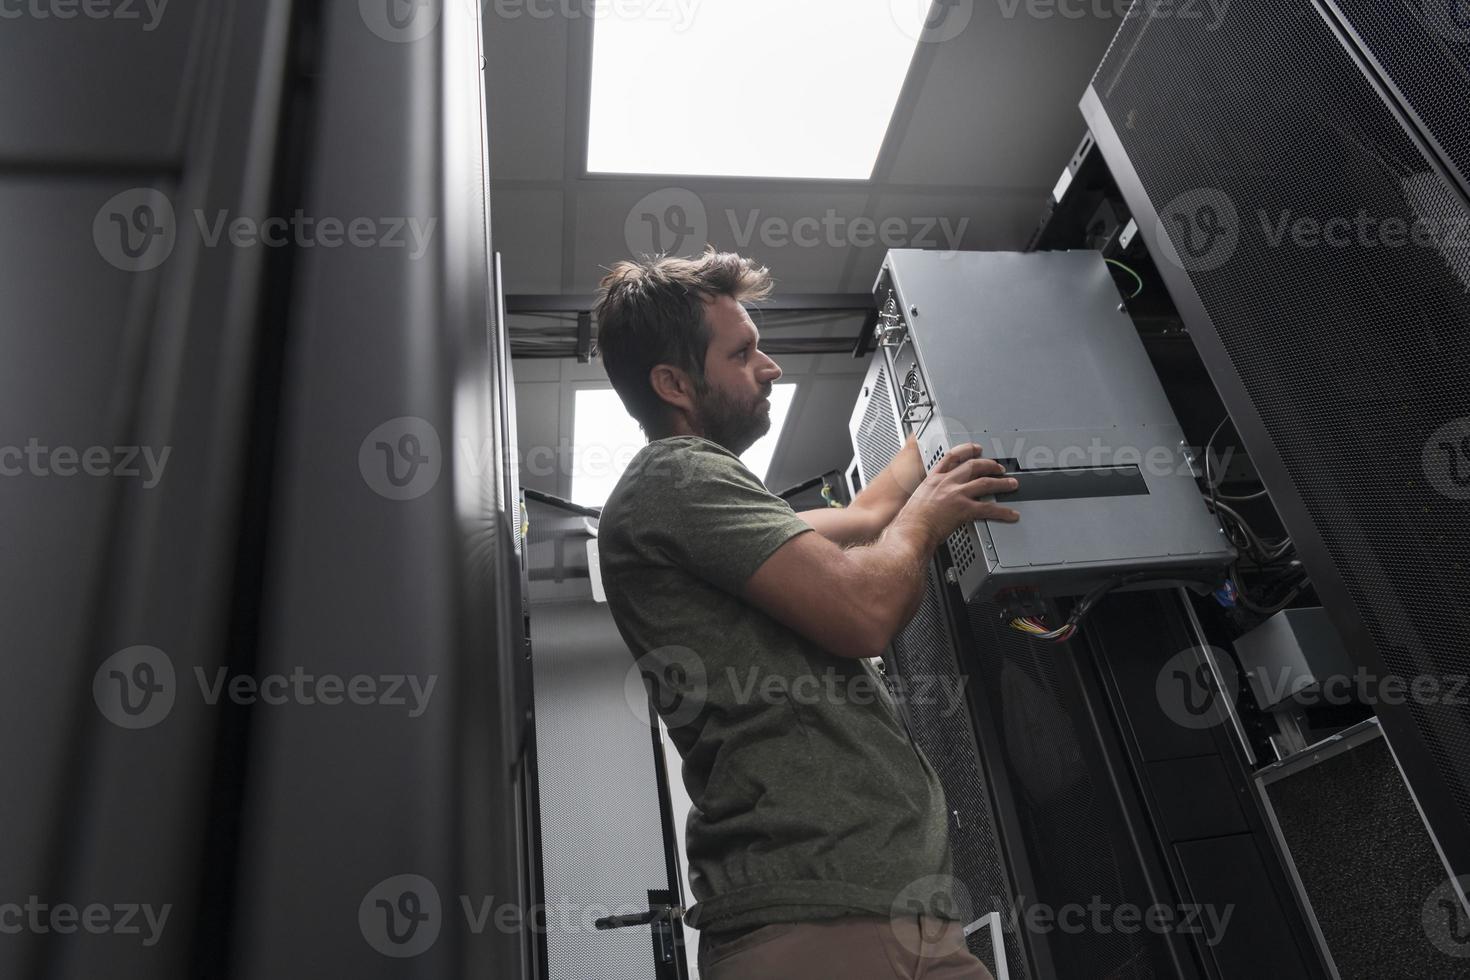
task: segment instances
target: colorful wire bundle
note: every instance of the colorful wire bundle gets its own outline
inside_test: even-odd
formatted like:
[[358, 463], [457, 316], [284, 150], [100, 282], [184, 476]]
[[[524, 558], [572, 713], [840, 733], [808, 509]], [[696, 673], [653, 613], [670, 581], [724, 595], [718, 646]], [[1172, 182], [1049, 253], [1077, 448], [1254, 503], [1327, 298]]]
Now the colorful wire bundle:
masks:
[[1057, 629], [1050, 629], [1039, 617], [1028, 617], [1011, 618], [1008, 625], [1012, 628], [1041, 639], [1057, 642], [1061, 642], [1071, 638], [1076, 630], [1076, 623], [1069, 623]]

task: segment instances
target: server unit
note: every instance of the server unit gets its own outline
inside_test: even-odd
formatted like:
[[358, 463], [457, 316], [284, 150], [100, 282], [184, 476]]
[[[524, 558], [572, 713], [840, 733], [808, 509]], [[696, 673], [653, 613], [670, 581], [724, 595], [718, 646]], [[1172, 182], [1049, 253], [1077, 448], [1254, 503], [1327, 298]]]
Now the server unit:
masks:
[[1196, 479], [1196, 462], [1100, 254], [1085, 251], [1036, 253], [948, 252], [902, 249], [889, 252], [876, 285], [879, 348], [896, 384], [902, 421], [915, 432], [927, 467], [960, 443], [975, 442], [1017, 477], [1020, 489], [1001, 500], [1022, 514], [1019, 524], [981, 521], [960, 529], [948, 540], [954, 571], [966, 599], [1077, 594], [1128, 578], [1219, 580], [1235, 555], [1203, 501]]
[[[1009, 585], [976, 588], [963, 546], [951, 541], [928, 571], [926, 593], [917, 615], [895, 638], [884, 663], [901, 680], [935, 676], [965, 691], [964, 713], [908, 705], [909, 727], [946, 788], [956, 878], [973, 905], [971, 949], [996, 971], [1015, 977], [1326, 977], [1265, 814], [1251, 794], [1251, 771], [1260, 753], [1233, 710], [1219, 712], [1219, 724], [1183, 728], [1158, 684], [1185, 652], [1209, 651], [1219, 631], [1207, 613], [1217, 602], [1169, 584], [1220, 579], [1235, 556], [1210, 517], [1183, 446], [1166, 456], [1183, 462], [1176, 475], [1156, 452], [1154, 473], [1138, 461], [1098, 456], [1099, 469], [1134, 466], [1161, 486], [1135, 505], [1177, 504], [1186, 528], [1203, 522], [1209, 550], [1171, 566], [1139, 567], [1125, 528], [1112, 528], [1122, 554], [1102, 571], [1036, 563], [1025, 591]], [[1201, 441], [1218, 419], [1219, 401], [1196, 359], [1183, 356], [1188, 339], [1171, 333], [1161, 347], [1151, 318], [1119, 314], [1119, 292], [1097, 252], [912, 256], [928, 275], [914, 275], [909, 254], [891, 253], [880, 281], [879, 346], [850, 422], [858, 479], [869, 483], [914, 433], [932, 464], [933, 440], [953, 431], [1005, 459], [1024, 484], [1017, 510], [1046, 530], [1047, 504], [1117, 515], [1116, 475], [1048, 465], [1103, 419], [1137, 419], [1136, 432], [1168, 427], [1174, 444], [1185, 442], [1170, 406], [1205, 406], [1188, 414], [1191, 437]], [[1072, 934], [1020, 925], [1036, 910], [1090, 905], [1112, 908], [1191, 905], [1234, 913], [1221, 936], [1089, 928]], [[1076, 612], [1075, 590], [1121, 579], [1126, 585], [1099, 598], [1078, 631], [1050, 643], [1011, 627], [1018, 604], [1045, 614]], [[1028, 356], [1040, 371], [1073, 375], [1068, 398], [1018, 393], [1019, 408], [1003, 404]], [[998, 426], [955, 418], [949, 405], [994, 413]], [[1062, 247], [1076, 240], [1075, 221], [1047, 233]], [[1033, 444], [1052, 458], [1023, 458]], [[1059, 355], [1037, 358], [1050, 343]]]
[[[996, 601], [965, 601], [942, 556], [927, 568], [925, 595], [915, 617], [895, 638], [884, 660], [886, 674], [908, 683], [921, 679], [964, 694], [957, 705], [900, 702], [915, 741], [940, 777], [948, 803], [956, 892], [969, 902], [970, 948], [1000, 980], [1045, 977], [1088, 979], [1100, 976], [1147, 978], [1208, 976], [1182, 937], [1096, 929], [1065, 935], [1025, 926], [1033, 911], [1099, 903], [1110, 908], [1183, 900], [1167, 866], [1169, 841], [1149, 827], [1137, 789], [1118, 781], [1131, 749], [1105, 720], [1116, 712], [1133, 715], [1125, 727], [1158, 732], [1159, 752], [1211, 753], [1218, 746], [1198, 732], [1180, 734], [1142, 717], [1135, 705], [1109, 706], [1111, 681], [1099, 677], [1132, 668], [1131, 689], [1142, 691], [1142, 707], [1157, 713], [1152, 676], [1170, 652], [1192, 643], [1173, 592], [1157, 591], [1118, 598], [1144, 605], [1116, 612], [1104, 601], [1085, 633], [1122, 634], [1113, 653], [1078, 643], [1045, 643], [1003, 625]], [[1241, 881], [1242, 856], [1269, 852], [1269, 845], [1252, 846], [1250, 827], [1222, 827], [1210, 849], [1232, 846], [1232, 860], [1192, 867], [1197, 901], [1239, 902], [1244, 894], [1254, 921], [1238, 923], [1222, 950], [1276, 950], [1228, 976], [1254, 976], [1268, 962], [1284, 977], [1316, 977], [1298, 968], [1282, 902], [1265, 875]], [[858, 474], [866, 484], [900, 451], [907, 435], [885, 357], [875, 355], [850, 421]], [[1149, 623], [1141, 636], [1132, 623]]]

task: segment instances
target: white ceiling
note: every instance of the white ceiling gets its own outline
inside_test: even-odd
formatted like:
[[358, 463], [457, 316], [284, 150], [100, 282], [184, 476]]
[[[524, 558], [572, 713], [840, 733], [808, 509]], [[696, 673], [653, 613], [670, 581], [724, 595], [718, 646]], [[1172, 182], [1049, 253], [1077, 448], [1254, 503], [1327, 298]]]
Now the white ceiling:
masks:
[[[887, 246], [862, 238], [887, 220], [890, 243], [921, 247], [1021, 249], [1042, 214], [1047, 196], [1085, 130], [1076, 105], [1120, 21], [1109, 5], [1067, 0], [950, 0], [953, 29], [919, 45], [873, 178], [868, 181], [777, 180], [729, 178], [586, 176], [584, 165], [591, 39], [590, 0], [487, 0], [484, 5], [494, 241], [502, 255], [508, 293], [592, 294], [606, 266], [637, 251], [673, 248], [696, 252], [703, 241], [751, 256], [771, 268], [781, 293], [868, 292]], [[823, 382], [799, 397], [768, 481], [776, 490], [847, 462], [846, 425], [864, 364], [841, 355], [804, 356], [787, 375], [822, 374]], [[669, 140], [692, 128], [723, 127], [732, 139], [760, 140], [760, 107], [738, 102], [738, 80], [670, 78], [669, 85], [701, 85], [710, 90], [711, 120], [669, 119]], [[856, 336], [858, 321], [813, 325], [810, 319], [792, 334]], [[683, 220], [683, 242], [665, 228], [656, 242], [646, 216]], [[783, 226], [809, 234], [802, 243], [779, 233]], [[854, 3], [907, 3], [915, 0], [847, 0]], [[656, 93], [650, 93], [649, 112], [657, 112]], [[543, 318], [512, 322], [555, 324]]]

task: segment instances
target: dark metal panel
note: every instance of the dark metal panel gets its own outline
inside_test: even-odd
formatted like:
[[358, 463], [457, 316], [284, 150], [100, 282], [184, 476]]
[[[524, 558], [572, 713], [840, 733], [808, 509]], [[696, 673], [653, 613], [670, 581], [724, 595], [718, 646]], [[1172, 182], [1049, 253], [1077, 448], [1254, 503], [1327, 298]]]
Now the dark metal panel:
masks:
[[[1054, 909], [1097, 902], [1111, 909], [1174, 901], [1153, 870], [1134, 788], [1112, 731], [1106, 727], [1105, 710], [1077, 640], [1062, 644], [1040, 642], [1005, 626], [995, 603], [977, 602], [967, 608], [973, 643], [964, 665], [980, 695], [979, 710], [991, 718], [997, 738], [987, 749], [997, 782], [1008, 782], [1012, 801], [1018, 812], [1020, 837], [1007, 843], [1013, 849], [1026, 849], [1033, 891], [1026, 899]], [[1173, 941], [1156, 933], [1088, 930], [1077, 935], [1042, 934], [1030, 940], [1049, 951], [1052, 966], [1041, 975], [1074, 978], [1114, 975], [1137, 978], [1193, 976], [1192, 963], [1180, 956]]]
[[[54, 940], [51, 957], [59, 974], [149, 978], [181, 975], [197, 969], [196, 954], [218, 942], [214, 904], [201, 897], [229, 877], [233, 854], [214, 837], [229, 800], [229, 758], [216, 756], [216, 739], [231, 709], [210, 699], [199, 679], [217, 676], [237, 651], [230, 632], [243, 487], [247, 487], [257, 316], [267, 299], [264, 250], [209, 246], [195, 222], [199, 213], [261, 213], [271, 192], [286, 44], [286, 3], [252, 5], [234, 20], [234, 47], [204, 51], [196, 93], [200, 108], [187, 144], [185, 167], [154, 216], [173, 236], [156, 272], [157, 299], [146, 315], [146, 360], [135, 374], [123, 374], [131, 399], [115, 408], [137, 445], [167, 450], [167, 470], [157, 487], [119, 486], [115, 529], [101, 567], [109, 585], [94, 603], [100, 618], [89, 657], [99, 680], [118, 681], [113, 654], [138, 645], [147, 646], [164, 685], [163, 699], [143, 697], [145, 727], [134, 731], [116, 715], [119, 702], [138, 693], [108, 688], [70, 766], [71, 794], [59, 809], [72, 814], [76, 829], [57, 842], [55, 881], [60, 895], [97, 895], [169, 908], [160, 941], [142, 943], [116, 934]], [[127, 259], [117, 223], [107, 225], [119, 202], [99, 200], [94, 246], [105, 262]]]
[[1203, 930], [1200, 945], [1218, 975], [1225, 978], [1311, 978], [1317, 976], [1300, 958], [1287, 924], [1279, 915], [1267, 868], [1255, 837], [1242, 834], [1190, 841], [1175, 846], [1194, 903], [1203, 906], [1195, 925]]
[[1171, 841], [1243, 833], [1248, 830], [1233, 787], [1218, 756], [1151, 761], [1145, 772], [1152, 787], [1163, 829]]
[[[1182, 656], [1189, 660], [1205, 641], [1187, 590], [1163, 591], [1114, 594], [1100, 603], [1089, 616], [1081, 638], [1091, 652], [1100, 689], [1094, 714], [1110, 718], [1125, 761], [1117, 768], [1132, 775], [1117, 781], [1132, 790], [1120, 793], [1133, 824], [1145, 873], [1160, 881], [1167, 873], [1170, 891], [1183, 903], [1210, 904], [1222, 910], [1236, 900], [1242, 885], [1228, 877], [1191, 879], [1176, 846], [1184, 841], [1250, 834], [1261, 854], [1270, 852], [1270, 838], [1250, 780], [1249, 760], [1233, 725], [1234, 714], [1219, 707], [1196, 714], [1178, 700], [1184, 693], [1164, 690]], [[1271, 862], [1249, 872], [1253, 922], [1271, 922], [1270, 935], [1277, 944], [1275, 959], [1283, 976], [1319, 978], [1306, 921], [1300, 917], [1282, 867]], [[1175, 930], [1168, 936], [1174, 947], [1186, 946], [1203, 975], [1228, 980], [1245, 975], [1224, 970], [1213, 946], [1200, 934]], [[1225, 943], [1256, 942], [1260, 933], [1226, 930]]]
[[[281, 44], [265, 28], [276, 5], [259, 4], [237, 17], [231, 57], [200, 41], [190, 56], [198, 61], [196, 126], [176, 146], [153, 122], [180, 123], [164, 104], [146, 105], [149, 84], [108, 86], [47, 50], [5, 61], [5, 72], [49, 58], [42, 82], [63, 70], [96, 86], [86, 98], [68, 99], [68, 82], [6, 104], [12, 113], [47, 113], [54, 126], [5, 129], [7, 138], [59, 138], [46, 152], [75, 153], [44, 168], [23, 153], [0, 162], [12, 174], [4, 192], [23, 195], [4, 208], [18, 234], [5, 239], [7, 329], [5, 367], [25, 372], [0, 386], [18, 401], [3, 413], [28, 444], [106, 454], [109, 472], [64, 474], [59, 457], [44, 461], [51, 472], [0, 481], [7, 515], [19, 520], [5, 566], [4, 601], [24, 604], [5, 617], [44, 676], [8, 689], [29, 702], [3, 716], [30, 729], [10, 744], [27, 747], [27, 759], [7, 766], [15, 804], [37, 812], [3, 817], [24, 864], [5, 849], [3, 878], [55, 905], [143, 906], [160, 916], [137, 931], [45, 930], [5, 945], [6, 974], [169, 977], [188, 973], [203, 912], [197, 895], [211, 865], [205, 846], [216, 712], [199, 699], [190, 667], [211, 668], [222, 660], [237, 509], [258, 258], [223, 249], [205, 253], [191, 217], [195, 208], [249, 209], [267, 191]], [[130, 139], [142, 134], [177, 155], [164, 162], [132, 154], [142, 143], [89, 145], [91, 156], [65, 143], [96, 111], [112, 108]], [[219, 39], [218, 5], [177, 11], [174, 41], [206, 21]], [[71, 24], [60, 49], [97, 42], [96, 24]], [[139, 666], [157, 669], [153, 694], [129, 686]], [[22, 43], [36, 23], [6, 25], [3, 44]], [[146, 665], [118, 663], [115, 653], [146, 646]], [[120, 43], [105, 67], [114, 71], [131, 49]], [[57, 12], [61, 5], [34, 5], [21, 19]], [[133, 175], [105, 181], [89, 172]], [[31, 626], [45, 623], [45, 636], [29, 636]], [[117, 97], [138, 99], [123, 112]]]
[[1282, 848], [1319, 927], [1337, 974], [1344, 978], [1383, 976], [1470, 977], [1464, 926], [1466, 912], [1451, 883], [1412, 796], [1377, 725], [1370, 721], [1340, 741], [1307, 751], [1266, 771], [1260, 780]]
[[209, 67], [203, 53], [210, 34], [247, 27], [228, 23], [238, 17], [237, 0], [115, 0], [105, 3], [51, 3], [28, 0], [0, 6], [0, 90], [7, 94], [0, 102], [0, 168], [23, 168], [54, 174], [57, 170], [86, 169], [102, 172], [139, 168], [169, 171], [180, 165], [185, 152], [187, 119]]
[[1470, 93], [1470, 21], [1458, 1], [1412, 3], [1405, 0], [1312, 0], [1344, 42], [1345, 50], [1357, 60], [1364, 74], [1439, 173], [1470, 205], [1470, 138], [1461, 115], [1454, 106]]
[[[99, 205], [127, 187], [115, 182], [79, 181], [71, 186], [44, 186], [27, 179], [0, 181], [0, 291], [5, 307], [0, 333], [0, 620], [6, 624], [7, 683], [0, 687], [0, 756], [7, 789], [0, 796], [0, 879], [15, 896], [46, 893], [60, 853], [74, 829], [67, 803], [86, 735], [98, 718], [91, 694], [97, 624], [93, 605], [107, 590], [101, 571], [113, 522], [114, 504], [122, 483], [144, 480], [141, 462], [134, 478], [86, 474], [81, 457], [58, 461], [51, 453], [64, 446], [79, 454], [100, 446], [109, 475], [123, 460], [113, 449], [134, 441], [121, 408], [132, 404], [155, 276], [133, 276], [102, 261], [91, 240], [90, 229]], [[27, 931], [0, 944], [0, 975], [24, 977], [41, 937]]]
[[[961, 666], [960, 651], [970, 631], [957, 591], [945, 588], [942, 569], [936, 557], [926, 568], [926, 590], [916, 615], [894, 639], [884, 667], [908, 690], [944, 688], [944, 697], [896, 698], [910, 735], [940, 777], [948, 804], [953, 873], [962, 886], [959, 895], [969, 899], [972, 921], [994, 912], [1002, 919], [1004, 951], [1011, 980], [1046, 974], [1050, 964], [1046, 949], [1033, 949], [1034, 938], [1021, 929], [1018, 905], [1032, 894], [1027, 856], [1020, 845], [1006, 785], [995, 782], [979, 743], [988, 720], [979, 713], [980, 696], [967, 669]], [[848, 426], [863, 483], [871, 482], [901, 450], [905, 437], [890, 384], [887, 358], [874, 356]], [[969, 948], [996, 972], [996, 952], [985, 929], [970, 935]]]
[[314, 152], [304, 209], [312, 215], [418, 222], [424, 247], [315, 248], [298, 254], [259, 666], [261, 672], [409, 678], [433, 694], [412, 705], [277, 704], [254, 711], [239, 917], [238, 976], [263, 977], [309, 973], [362, 977], [519, 976], [525, 963], [517, 917], [525, 913], [516, 843], [517, 801], [510, 792], [515, 665], [523, 650], [521, 610], [510, 602], [516, 567], [510, 510], [517, 505], [501, 478], [509, 409], [494, 386], [501, 369], [488, 348], [496, 329], [485, 194], [478, 5], [470, 0], [403, 6], [336, 0], [323, 5]]
[[[1180, 262], [1160, 261], [1157, 266], [1195, 341], [1219, 391], [1322, 600], [1356, 660], [1382, 678], [1390, 673], [1373, 631], [1384, 628], [1375, 610], [1358, 602], [1345, 577], [1349, 569], [1327, 545], [1328, 528], [1317, 523], [1304, 498], [1307, 489], [1288, 465], [1285, 445], [1279, 444], [1262, 415], [1265, 406], [1250, 391], [1194, 278]], [[1444, 749], [1436, 749], [1406, 705], [1381, 704], [1377, 710], [1451, 863], [1459, 871], [1470, 870], [1470, 824], [1455, 798], [1443, 767]], [[1104, 105], [1100, 78], [1083, 98], [1082, 111], [1153, 255], [1167, 255], [1174, 245], [1165, 241], [1159, 212]], [[1372, 563], [1356, 562], [1355, 574], [1370, 573], [1383, 583], [1381, 568], [1408, 560], [1422, 569], [1423, 555], [1378, 553]], [[1148, 39], [1134, 24], [1115, 40], [1113, 70]], [[1362, 380], [1364, 393], [1392, 391], [1404, 400], [1416, 398], [1398, 376]], [[1231, 15], [1266, 32], [1280, 15], [1269, 10], [1250, 12], [1236, 9]], [[1334, 353], [1319, 365], [1340, 392], [1345, 362]], [[1342, 174], [1324, 177], [1316, 186], [1339, 193], [1352, 183]], [[1259, 376], [1255, 380], [1278, 391], [1287, 384], [1284, 379]], [[1280, 295], [1268, 279], [1253, 278], [1263, 295]], [[1404, 460], [1403, 472], [1417, 472], [1420, 467], [1416, 444], [1413, 458]], [[1349, 540], [1363, 532], [1343, 523], [1334, 530]], [[1336, 282], [1316, 309], [1331, 310]], [[1341, 398], [1314, 403], [1313, 412], [1325, 404], [1346, 411]], [[1248, 81], [1254, 73], [1236, 66], [1232, 71], [1235, 78]], [[1406, 485], [1396, 478], [1386, 499], [1393, 499]], [[1333, 324], [1321, 322], [1322, 338], [1333, 337]], [[1354, 440], [1354, 454], [1368, 452], [1360, 438]], [[1332, 494], [1340, 505], [1359, 495]], [[1322, 156], [1323, 166], [1337, 166], [1336, 157]], [[1192, 116], [1180, 125], [1199, 126], [1199, 121]], [[1402, 294], [1401, 302], [1417, 302], [1413, 294]], [[1390, 621], [1399, 620], [1399, 613], [1385, 609]], [[1379, 491], [1365, 488], [1361, 493], [1371, 499]], [[1408, 665], [1404, 655], [1395, 656], [1401, 665]], [[1330, 444], [1316, 438], [1319, 450]], [[1397, 458], [1402, 446], [1386, 458]], [[1327, 30], [1313, 14], [1319, 30]]]

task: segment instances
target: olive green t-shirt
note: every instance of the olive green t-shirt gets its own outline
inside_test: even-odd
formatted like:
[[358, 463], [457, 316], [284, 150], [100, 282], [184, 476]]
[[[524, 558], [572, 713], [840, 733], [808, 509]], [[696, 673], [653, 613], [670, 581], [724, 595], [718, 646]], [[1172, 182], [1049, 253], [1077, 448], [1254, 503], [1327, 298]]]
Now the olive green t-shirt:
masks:
[[686, 917], [693, 927], [717, 931], [856, 914], [928, 914], [952, 919], [952, 898], [936, 894], [935, 881], [951, 874], [946, 805], [936, 773], [908, 735], [885, 685], [867, 660], [835, 656], [739, 598], [746, 581], [783, 543], [810, 529], [785, 501], [771, 494], [732, 452], [698, 436], [654, 440], [636, 456], [603, 509], [599, 530], [600, 565], [609, 607], [624, 639], [652, 687], [655, 703], [683, 760], [683, 780], [693, 804], [685, 832], [693, 906]]

